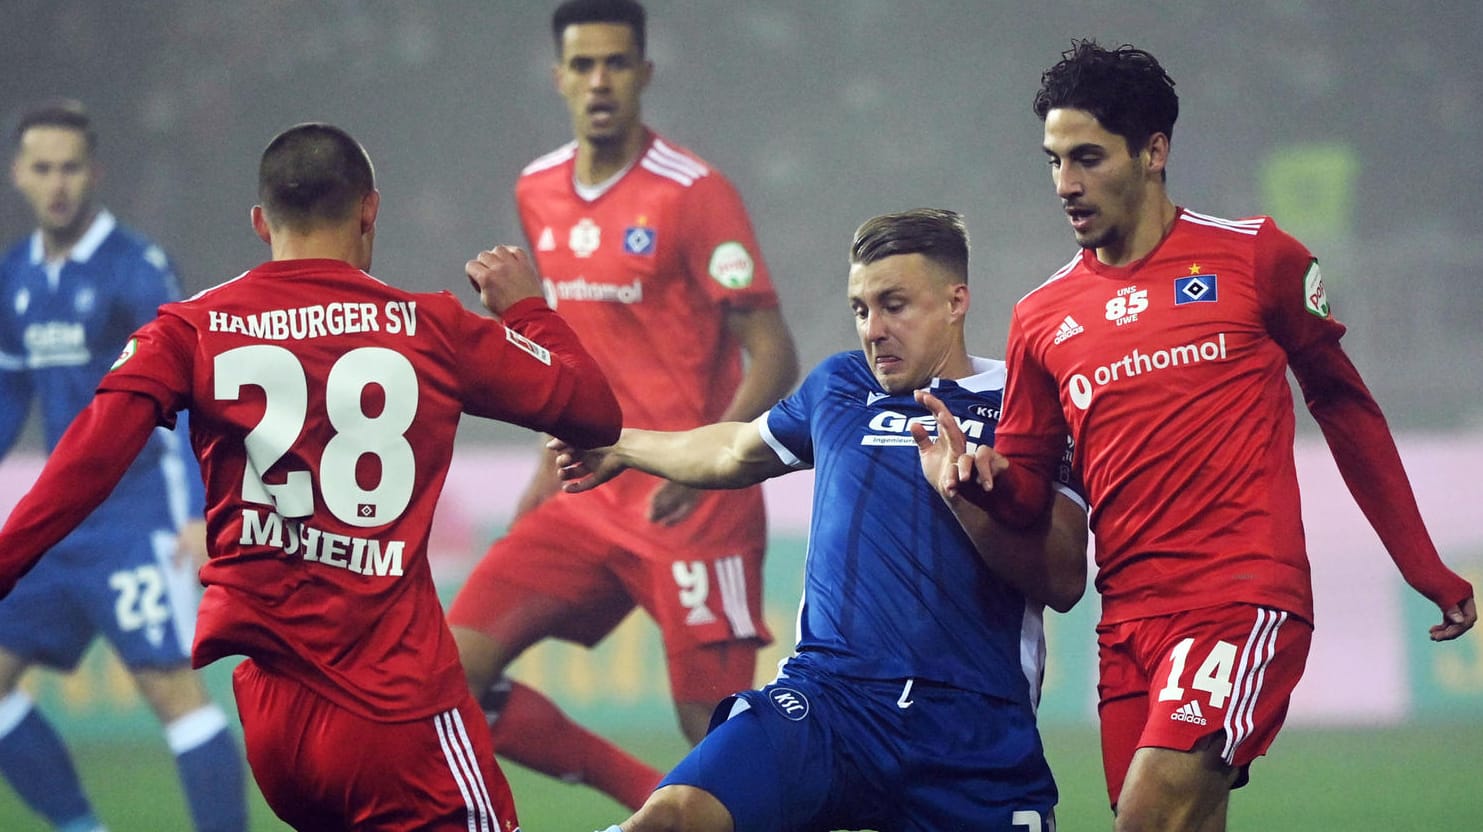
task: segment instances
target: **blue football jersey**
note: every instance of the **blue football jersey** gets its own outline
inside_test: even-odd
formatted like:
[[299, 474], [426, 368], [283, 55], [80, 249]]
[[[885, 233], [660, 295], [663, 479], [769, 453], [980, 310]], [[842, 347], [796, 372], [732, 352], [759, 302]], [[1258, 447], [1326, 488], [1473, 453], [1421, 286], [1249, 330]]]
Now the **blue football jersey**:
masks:
[[[39, 404], [46, 447], [52, 449], [72, 420], [92, 400], [97, 384], [117, 358], [132, 332], [156, 316], [159, 305], [179, 299], [180, 291], [171, 263], [159, 247], [122, 225], [104, 209], [62, 261], [46, 262], [39, 230], [13, 247], [0, 262], [0, 455], [9, 450], [25, 422], [34, 399]], [[157, 430], [109, 499], [81, 525], [74, 535], [109, 529], [173, 528], [201, 510], [203, 488], [182, 420], [176, 431]]]
[[[791, 467], [815, 469], [814, 496], [796, 655], [789, 660], [855, 678], [929, 680], [1019, 701], [1037, 702], [1044, 666], [1042, 607], [991, 575], [956, 519], [924, 477], [909, 424], [920, 421], [935, 435], [935, 421], [909, 394], [890, 395], [881, 388], [860, 351], [837, 354], [822, 362], [792, 395], [767, 412], [763, 434], [770, 447]], [[1005, 379], [1004, 362], [974, 358], [975, 374], [959, 380], [933, 379], [931, 389], [953, 413], [970, 443], [992, 443]]]

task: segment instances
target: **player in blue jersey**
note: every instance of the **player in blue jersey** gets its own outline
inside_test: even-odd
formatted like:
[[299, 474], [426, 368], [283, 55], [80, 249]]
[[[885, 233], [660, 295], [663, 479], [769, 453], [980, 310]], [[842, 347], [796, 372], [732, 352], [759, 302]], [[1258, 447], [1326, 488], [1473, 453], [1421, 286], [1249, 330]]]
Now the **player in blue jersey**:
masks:
[[[65, 670], [74, 668], [95, 636], [101, 633], [113, 646], [164, 728], [197, 830], [240, 830], [246, 827], [246, 779], [240, 750], [223, 712], [188, 665], [198, 589], [193, 574], [206, 542], [201, 510], [203, 487], [184, 429], [159, 430], [106, 502], [0, 601], [0, 772], [28, 805], [60, 830], [101, 829], [61, 740], [18, 683], [29, 666], [39, 664]], [[96, 386], [134, 330], [155, 317], [157, 307], [180, 296], [172, 267], [160, 248], [121, 225], [92, 199], [98, 173], [94, 156], [95, 136], [87, 114], [75, 102], [53, 102], [23, 114], [14, 133], [13, 183], [34, 211], [38, 227], [0, 260], [0, 456], [13, 446], [35, 401], [39, 406], [46, 447], [53, 447], [75, 415], [91, 401]]]
[[[819, 364], [796, 392], [752, 422], [724, 422], [680, 432], [625, 430], [617, 445], [589, 452], [554, 445], [567, 491], [586, 491], [631, 467], [704, 489], [742, 487], [800, 468], [815, 468], [814, 500], [796, 650], [769, 685], [722, 701], [706, 738], [676, 766], [622, 830], [1004, 830], [1051, 830], [1057, 794], [1034, 721], [1044, 661], [1042, 604], [1068, 610], [1085, 590], [1087, 537], [1085, 507], [1072, 488], [1063, 488], [1051, 525], [1024, 533], [1008, 530], [940, 484], [943, 469], [972, 471], [974, 447], [992, 442], [1004, 380], [1003, 362], [970, 356], [965, 346], [968, 240], [961, 218], [954, 212], [926, 209], [872, 218], [859, 228], [851, 250], [848, 292], [863, 350], [838, 354]], [[958, 426], [934, 443], [935, 409]]]

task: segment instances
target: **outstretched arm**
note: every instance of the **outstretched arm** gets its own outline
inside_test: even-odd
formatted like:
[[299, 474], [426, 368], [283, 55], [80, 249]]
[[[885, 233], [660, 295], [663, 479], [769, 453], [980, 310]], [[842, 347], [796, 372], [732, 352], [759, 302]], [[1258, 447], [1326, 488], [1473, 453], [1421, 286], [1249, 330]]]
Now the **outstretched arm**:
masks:
[[746, 487], [791, 470], [763, 440], [759, 422], [764, 415], [750, 422], [722, 422], [678, 432], [625, 429], [615, 445], [589, 450], [576, 449], [556, 439], [547, 445], [557, 453], [557, 463], [564, 490], [573, 493], [590, 490], [630, 467], [694, 488], [725, 489]]
[[159, 418], [155, 401], [143, 395], [125, 392], [103, 391], [77, 415], [54, 449], [35, 484], [14, 508], [0, 533], [0, 598], [9, 593], [21, 576], [25, 574], [49, 548], [62, 539], [108, 496], [147, 441]]
[[1478, 618], [1471, 585], [1443, 563], [1424, 524], [1393, 438], [1382, 413], [1348, 357], [1336, 341], [1325, 341], [1290, 356], [1290, 364], [1304, 393], [1308, 407], [1321, 428], [1345, 483], [1409, 585], [1436, 604], [1444, 616], [1441, 624], [1430, 627], [1430, 637], [1437, 642], [1456, 638], [1471, 628]]
[[910, 426], [918, 448], [924, 477], [942, 497], [968, 535], [982, 559], [995, 574], [1028, 597], [1063, 613], [1071, 609], [1084, 593], [1086, 583], [1087, 517], [1082, 506], [1062, 493], [1056, 495], [1047, 519], [1026, 528], [1012, 528], [996, 520], [988, 511], [965, 497], [963, 485], [992, 488], [993, 475], [1002, 473], [1010, 463], [989, 446], [981, 446], [973, 453], [967, 453], [965, 436], [944, 404], [928, 391], [918, 390], [915, 398], [935, 417], [939, 433], [934, 441], [919, 422]]

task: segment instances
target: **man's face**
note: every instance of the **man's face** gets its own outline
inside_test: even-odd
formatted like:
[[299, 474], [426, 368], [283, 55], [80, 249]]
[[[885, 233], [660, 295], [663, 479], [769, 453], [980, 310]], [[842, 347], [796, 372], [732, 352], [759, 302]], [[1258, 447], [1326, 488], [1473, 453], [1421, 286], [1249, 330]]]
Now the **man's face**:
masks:
[[898, 395], [927, 385], [931, 378], [940, 375], [955, 353], [958, 329], [967, 306], [967, 286], [944, 268], [919, 253], [889, 256], [869, 264], [852, 264], [848, 280], [848, 293], [862, 347], [874, 375], [887, 392]]
[[652, 75], [652, 64], [639, 53], [632, 28], [624, 24], [602, 23], [571, 24], [562, 33], [561, 58], [554, 70], [557, 89], [566, 101], [572, 119], [574, 134], [578, 139], [596, 144], [620, 142], [640, 126], [640, 96]]
[[1147, 193], [1142, 155], [1130, 154], [1127, 142], [1121, 137], [1106, 130], [1094, 116], [1084, 110], [1060, 108], [1048, 111], [1045, 121], [1043, 147], [1049, 159], [1054, 184], [1077, 241], [1082, 247], [1096, 249], [1117, 248], [1131, 237]]
[[13, 183], [30, 205], [41, 229], [45, 232], [66, 234], [79, 230], [78, 225], [89, 217], [96, 174], [96, 170], [83, 132], [70, 128], [53, 126], [38, 126], [27, 129], [22, 136], [12, 167]]

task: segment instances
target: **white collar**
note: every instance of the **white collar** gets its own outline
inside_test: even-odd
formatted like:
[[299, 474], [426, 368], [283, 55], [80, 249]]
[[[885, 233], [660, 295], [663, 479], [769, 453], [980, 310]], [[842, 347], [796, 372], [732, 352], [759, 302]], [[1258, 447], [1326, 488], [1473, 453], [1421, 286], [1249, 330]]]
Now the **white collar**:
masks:
[[[117, 226], [117, 219], [105, 208], [98, 211], [88, 229], [69, 250], [63, 259], [84, 263], [88, 261], [108, 236]], [[38, 228], [31, 236], [30, 261], [32, 265], [40, 265], [45, 258], [45, 250], [41, 232]]]

